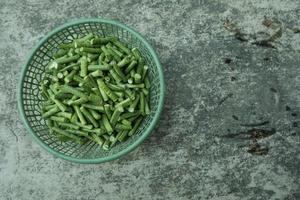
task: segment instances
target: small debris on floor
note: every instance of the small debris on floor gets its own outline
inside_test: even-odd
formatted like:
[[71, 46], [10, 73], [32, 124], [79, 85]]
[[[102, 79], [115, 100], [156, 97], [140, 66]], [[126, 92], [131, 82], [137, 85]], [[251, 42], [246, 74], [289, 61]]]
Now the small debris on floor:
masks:
[[277, 90], [274, 88], [270, 88], [270, 91], [276, 93], [277, 93]]
[[238, 120], [240, 119], [235, 115], [232, 115], [233, 119]]
[[254, 143], [249, 145], [249, 150], [248, 148], [247, 152], [252, 154], [253, 155], [267, 155], [269, 151], [268, 147], [263, 147], [259, 144], [258, 143]]
[[224, 63], [226, 64], [230, 64], [232, 61], [232, 59], [230, 58], [224, 58]]
[[[226, 134], [224, 137], [230, 139], [237, 139], [250, 140], [250, 144], [245, 146], [248, 147], [247, 152], [251, 153], [253, 155], [264, 155], [268, 154], [269, 150], [269, 148], [267, 147], [262, 147], [262, 145], [258, 143], [259, 140], [265, 138], [269, 137], [277, 132], [276, 131], [275, 129], [268, 130], [266, 129], [260, 129], [254, 128], [245, 132], [233, 133]], [[228, 131], [229, 132], [230, 132], [229, 128]], [[245, 145], [241, 146], [244, 147], [244, 146]]]

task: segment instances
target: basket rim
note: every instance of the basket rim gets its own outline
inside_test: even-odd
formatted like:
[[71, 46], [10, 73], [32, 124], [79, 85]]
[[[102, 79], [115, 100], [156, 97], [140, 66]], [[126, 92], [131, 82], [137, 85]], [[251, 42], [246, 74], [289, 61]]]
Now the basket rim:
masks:
[[[114, 20], [101, 18], [83, 18], [79, 19], [76, 19], [66, 23], [58, 27], [51, 31], [39, 41], [37, 45], [33, 48], [27, 57], [25, 63], [22, 68], [21, 75], [18, 85], [17, 91], [18, 93], [17, 97], [18, 103], [18, 109], [21, 121], [25, 124], [25, 127], [30, 134], [40, 146], [42, 146], [45, 150], [58, 157], [71, 162], [86, 164], [94, 164], [106, 162], [114, 160], [123, 156], [134, 150], [138, 146], [148, 137], [155, 127], [159, 120], [159, 118], [163, 108], [165, 92], [164, 76], [161, 64], [157, 55], [155, 51], [152, 47], [142, 35], [133, 29], [124, 24]], [[121, 28], [126, 30], [137, 37], [146, 47], [149, 51], [154, 60], [155, 64], [158, 69], [160, 85], [160, 94], [158, 106], [157, 110], [150, 124], [142, 134], [131, 144], [121, 151], [109, 156], [99, 158], [89, 159], [71, 157], [64, 154], [51, 148], [38, 137], [35, 132], [30, 126], [24, 112], [23, 97], [23, 85], [26, 71], [30, 62], [37, 51], [43, 44], [47, 40], [52, 36], [62, 30], [75, 25], [89, 22], [95, 22], [111, 24], [115, 25]]]

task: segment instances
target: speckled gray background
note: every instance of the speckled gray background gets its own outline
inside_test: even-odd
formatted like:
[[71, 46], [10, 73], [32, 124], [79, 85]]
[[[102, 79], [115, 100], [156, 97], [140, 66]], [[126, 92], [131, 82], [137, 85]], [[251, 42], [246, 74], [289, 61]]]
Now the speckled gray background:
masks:
[[[280, 199], [293, 200], [300, 199], [299, 187], [300, 173], [299, 134], [300, 120], [300, 2], [296, 0], [253, 0], [245, 1], [235, 0], [219, 1], [215, 0], [205, 1], [188, 0], [184, 1], [126, 1], [74, 1], [62, 0], [58, 1], [34, 0], [0, 0], [0, 193], [0, 200], [37, 200], [44, 199], [83, 200], [104, 199], [223, 199], [227, 200], [244, 199]], [[102, 17], [116, 19], [133, 27], [149, 39], [157, 50], [164, 68], [166, 83], [166, 101], [159, 126], [147, 140], [137, 149], [124, 158], [108, 163], [96, 165], [82, 165], [70, 163], [54, 157], [43, 150], [33, 141], [18, 118], [16, 94], [17, 83], [22, 65], [33, 46], [50, 30], [72, 19], [83, 17]], [[276, 39], [275, 48], [256, 46], [250, 41], [242, 42], [235, 38], [233, 33], [225, 29], [223, 24], [226, 19], [236, 24], [244, 33], [262, 35], [273, 30], [261, 24], [265, 17], [269, 19], [276, 19], [281, 23], [282, 36]], [[244, 132], [254, 128], [241, 125], [266, 121], [270, 123], [256, 128], [267, 130], [275, 129], [276, 133], [257, 142], [270, 150], [266, 155], [254, 155], [247, 152], [251, 139], [243, 139], [243, 133], [237, 137], [229, 138], [230, 134]]]

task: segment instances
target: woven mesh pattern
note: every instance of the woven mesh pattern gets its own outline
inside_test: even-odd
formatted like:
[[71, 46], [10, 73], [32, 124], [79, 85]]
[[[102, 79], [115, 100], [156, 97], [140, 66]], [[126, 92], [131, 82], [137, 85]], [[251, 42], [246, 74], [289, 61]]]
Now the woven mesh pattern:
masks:
[[[155, 64], [149, 51], [137, 37], [119, 26], [103, 22], [90, 22], [86, 23], [78, 24], [64, 28], [46, 40], [34, 54], [29, 62], [27, 70], [25, 73], [22, 90], [22, 94], [24, 110], [24, 114], [28, 121], [29, 125], [40, 139], [49, 147], [65, 155], [76, 158], [83, 159], [92, 159], [104, 157], [114, 154], [124, 149], [135, 141], [142, 134], [153, 119], [154, 115], [158, 108], [159, 100], [159, 95], [161, 94], [158, 68]], [[71, 142], [61, 143], [51, 136], [45, 123], [41, 116], [40, 110], [43, 100], [38, 87], [40, 80], [43, 78], [46, 65], [53, 59], [52, 55], [58, 50], [57, 46], [61, 43], [70, 41], [88, 34], [89, 32], [103, 36], [115, 36], [117, 37], [131, 48], [136, 47], [140, 50], [142, 55], [145, 59], [146, 64], [149, 66], [149, 71], [148, 75], [151, 82], [150, 95], [150, 102], [151, 114], [144, 119], [136, 134], [134, 135], [125, 142], [117, 145], [109, 151], [102, 150], [98, 145], [93, 142], [90, 142], [84, 145], [80, 145]]]

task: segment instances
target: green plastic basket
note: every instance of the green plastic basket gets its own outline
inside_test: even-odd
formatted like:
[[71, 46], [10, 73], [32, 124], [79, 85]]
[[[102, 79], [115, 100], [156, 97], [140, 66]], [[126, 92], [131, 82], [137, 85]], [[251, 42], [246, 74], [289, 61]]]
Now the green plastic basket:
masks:
[[[32, 51], [22, 71], [18, 91], [18, 106], [21, 118], [29, 132], [39, 144], [49, 152], [59, 157], [69, 161], [81, 163], [99, 163], [109, 161], [115, 159], [128, 153], [137, 147], [150, 133], [158, 122], [160, 114], [162, 110], [164, 97], [164, 83], [163, 72], [158, 57], [153, 49], [147, 41], [138, 33], [125, 25], [115, 21], [96, 18], [98, 19], [87, 19], [77, 20], [63, 25], [57, 28], [44, 37]], [[80, 145], [71, 142], [61, 143], [50, 135], [44, 120], [41, 118], [40, 107], [43, 100], [39, 90], [38, 85], [44, 74], [45, 67], [52, 58], [53, 53], [57, 51], [57, 47], [59, 43], [66, 42], [87, 34], [92, 33], [104, 36], [116, 36], [130, 47], [137, 47], [140, 51], [146, 62], [149, 67], [149, 78], [151, 82], [150, 97], [151, 114], [144, 119], [136, 134], [129, 138], [126, 142], [118, 144], [109, 151], [102, 150], [98, 145], [93, 142], [88, 143], [84, 145]]]

